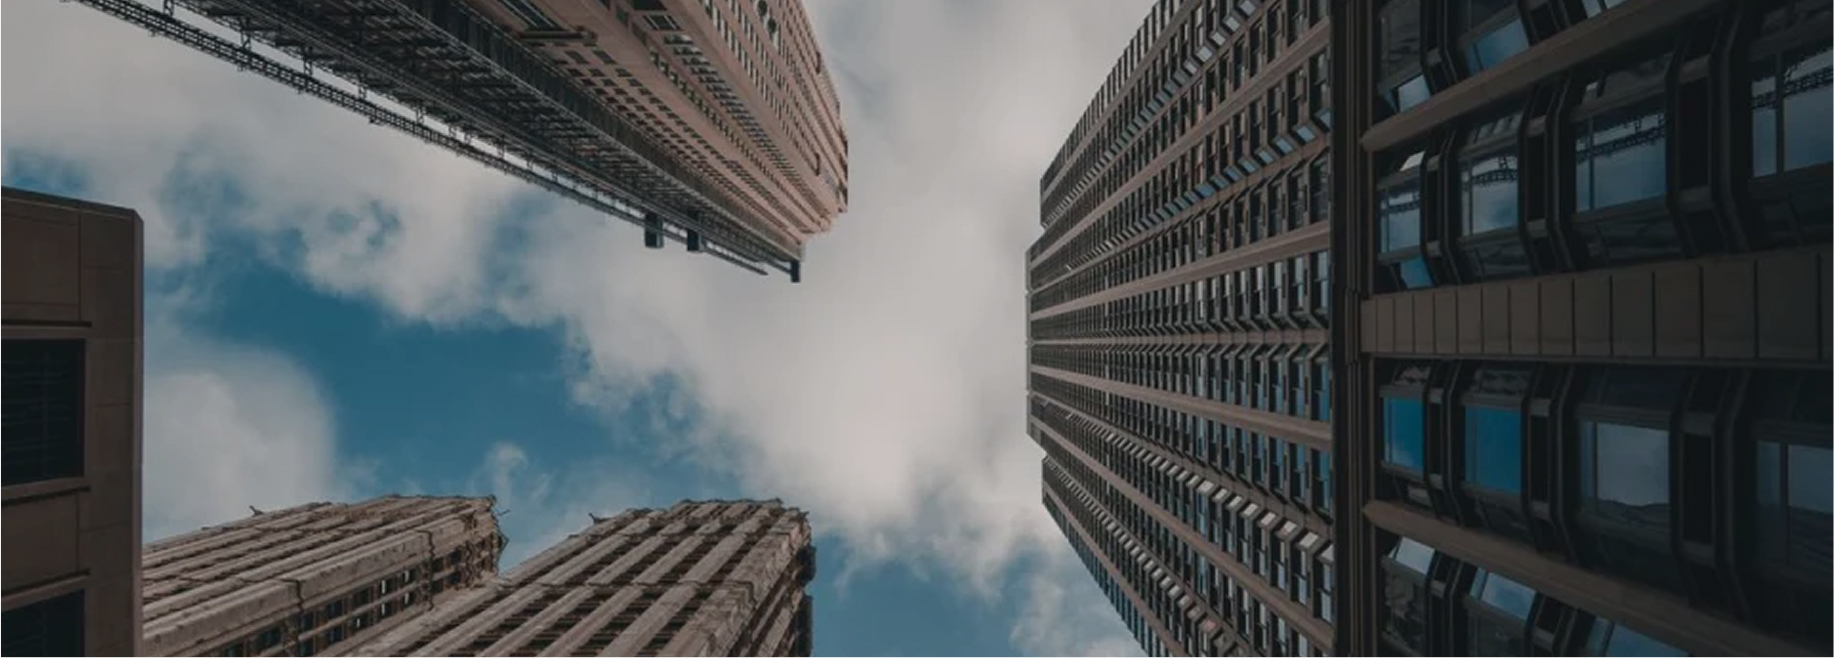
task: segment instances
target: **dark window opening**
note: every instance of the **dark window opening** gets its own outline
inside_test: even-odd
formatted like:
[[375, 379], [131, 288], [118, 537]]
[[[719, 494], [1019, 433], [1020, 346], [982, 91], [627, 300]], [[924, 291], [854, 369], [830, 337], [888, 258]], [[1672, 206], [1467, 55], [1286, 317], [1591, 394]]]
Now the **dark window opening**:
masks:
[[3, 395], [3, 426], [0, 430], [0, 472], [4, 472], [4, 487], [58, 478], [77, 477], [83, 474], [84, 448], [84, 376], [85, 346], [83, 341], [7, 339], [0, 348], [0, 391]]
[[0, 653], [15, 656], [87, 656], [85, 638], [85, 592], [80, 590], [32, 604], [5, 611], [3, 621], [4, 633]]

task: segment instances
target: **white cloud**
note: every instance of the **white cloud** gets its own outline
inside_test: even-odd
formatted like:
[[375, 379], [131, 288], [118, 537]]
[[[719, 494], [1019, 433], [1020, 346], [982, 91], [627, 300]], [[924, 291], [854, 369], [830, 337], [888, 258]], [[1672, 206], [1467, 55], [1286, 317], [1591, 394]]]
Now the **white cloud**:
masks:
[[[634, 229], [565, 204], [512, 213], [524, 185], [69, 3], [8, 3], [4, 53], [6, 148], [63, 157], [87, 168], [101, 200], [139, 208], [147, 220], [148, 262], [163, 269], [194, 265], [235, 238], [324, 291], [372, 300], [401, 320], [458, 324], [490, 317], [564, 332], [577, 355], [576, 399], [612, 407], [659, 377], [678, 377], [710, 422], [672, 447], [739, 478], [747, 490], [809, 508], [820, 531], [849, 543], [864, 560], [938, 560], [970, 590], [988, 595], [1016, 586], [1039, 616], [1014, 631], [1014, 640], [1038, 652], [1066, 651], [1065, 637], [1084, 647], [1132, 646], [1040, 507], [1039, 452], [1024, 436], [1023, 251], [1037, 232], [1037, 179], [1143, 14], [1145, 1], [811, 2], [830, 68], [838, 73], [851, 139], [852, 211], [810, 246], [803, 285], [758, 278], [710, 259], [641, 249]], [[577, 527], [571, 494], [629, 498], [624, 492], [560, 486], [525, 463], [512, 445], [493, 452], [485, 470], [500, 486]], [[174, 181], [212, 178], [229, 175], [239, 188], [174, 189]], [[1015, 578], [1003, 572], [1025, 554], [1055, 566]], [[522, 239], [512, 259], [491, 249], [506, 231]], [[234, 210], [212, 216], [199, 201], [226, 201]], [[207, 393], [218, 379], [173, 379]], [[1074, 629], [1049, 628], [1053, 617], [1074, 623]], [[241, 392], [218, 383], [218, 396]]]
[[311, 376], [285, 357], [269, 351], [204, 337], [180, 329], [157, 308], [166, 305], [155, 299], [148, 319], [143, 426], [144, 537], [154, 540], [248, 515], [250, 507], [271, 509], [309, 501], [346, 499], [364, 480], [364, 474], [336, 461], [335, 422]]

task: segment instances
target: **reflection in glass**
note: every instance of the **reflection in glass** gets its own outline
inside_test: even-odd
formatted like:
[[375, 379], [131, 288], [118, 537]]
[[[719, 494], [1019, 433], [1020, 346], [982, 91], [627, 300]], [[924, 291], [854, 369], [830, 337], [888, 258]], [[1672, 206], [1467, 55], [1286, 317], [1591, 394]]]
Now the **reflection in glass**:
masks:
[[1424, 258], [1417, 257], [1399, 263], [1400, 276], [1405, 289], [1420, 289], [1433, 287], [1434, 280]]
[[1516, 227], [1518, 219], [1517, 183], [1518, 179], [1517, 159], [1513, 151], [1470, 159], [1463, 167], [1461, 182], [1465, 212], [1464, 223], [1464, 235], [1470, 236], [1489, 231]]
[[1426, 599], [1423, 583], [1425, 574], [1433, 555], [1433, 550], [1404, 537], [1388, 555], [1407, 569], [1388, 569], [1384, 596], [1387, 610], [1385, 629], [1392, 639], [1418, 652], [1426, 649]]
[[1434, 549], [1406, 537], [1402, 537], [1390, 551], [1389, 557], [1398, 563], [1424, 576], [1428, 571], [1435, 553]]
[[1465, 52], [1469, 73], [1474, 74], [1493, 66], [1510, 57], [1520, 53], [1528, 47], [1528, 37], [1520, 20], [1514, 20], [1493, 30], [1477, 40]]
[[1789, 170], [1834, 161], [1834, 128], [1829, 125], [1834, 119], [1834, 96], [1830, 95], [1829, 88], [1834, 79], [1834, 54], [1825, 42], [1815, 50], [1790, 59], [1784, 71], [1782, 110], [1784, 169]]
[[1604, 112], [1581, 125], [1575, 143], [1576, 211], [1586, 211], [1662, 196], [1666, 191], [1666, 118], [1659, 98], [1652, 102]]
[[1659, 657], [1683, 657], [1687, 653], [1614, 622], [1601, 619], [1595, 621], [1586, 643], [1587, 654], [1592, 656]]
[[1519, 412], [1476, 406], [1466, 408], [1465, 446], [1466, 474], [1470, 481], [1484, 488], [1502, 493], [1516, 494], [1521, 492], [1521, 418]]
[[1416, 75], [1397, 86], [1389, 93], [1386, 99], [1394, 114], [1406, 111], [1430, 98], [1431, 91], [1426, 80], [1423, 75]]
[[1598, 263], [1622, 264], [1678, 257], [1684, 254], [1683, 247], [1673, 221], [1667, 215], [1639, 215], [1602, 221], [1576, 222], [1575, 228], [1586, 245], [1588, 255]]
[[1384, 398], [1384, 405], [1386, 459], [1389, 463], [1419, 471], [1424, 469], [1423, 441], [1424, 437], [1424, 411], [1422, 402], [1418, 399], [1400, 398]]
[[1417, 180], [1388, 187], [1382, 191], [1378, 208], [1381, 230], [1381, 253], [1418, 246], [1421, 240], [1420, 223], [1420, 195]]
[[1581, 425], [1580, 453], [1592, 468], [1581, 472], [1581, 493], [1587, 507], [1602, 518], [1631, 526], [1666, 532], [1670, 497], [1669, 435], [1663, 430], [1609, 423], [1587, 421]]
[[1765, 176], [1777, 173], [1777, 141], [1776, 80], [1773, 61], [1768, 60], [1753, 67], [1751, 88], [1752, 136], [1752, 167], [1754, 176]]
[[1498, 610], [1509, 614], [1519, 619], [1527, 620], [1537, 594], [1534, 590], [1502, 575], [1481, 571], [1475, 585], [1480, 600]]

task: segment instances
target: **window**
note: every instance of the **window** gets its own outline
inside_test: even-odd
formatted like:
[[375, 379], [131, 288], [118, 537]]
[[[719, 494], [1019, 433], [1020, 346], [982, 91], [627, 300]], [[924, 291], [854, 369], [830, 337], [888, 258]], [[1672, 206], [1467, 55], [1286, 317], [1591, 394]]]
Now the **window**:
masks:
[[77, 477], [83, 474], [84, 448], [83, 429], [85, 344], [78, 340], [48, 340], [6, 339], [0, 351], [0, 390], [4, 394], [2, 429], [0, 435], [0, 465], [5, 487], [58, 478]]
[[1575, 167], [1576, 211], [1589, 211], [1662, 196], [1666, 191], [1666, 118], [1660, 98], [1606, 112], [1580, 123], [1575, 140]]
[[1473, 236], [1495, 231], [1514, 229], [1518, 225], [1520, 214], [1518, 194], [1519, 166], [1515, 145], [1515, 134], [1520, 121], [1518, 112], [1476, 126], [1467, 137], [1468, 148], [1460, 170], [1462, 235]]
[[1757, 491], [1757, 540], [1760, 567], [1789, 580], [1823, 585], [1828, 577], [1831, 536], [1834, 532], [1834, 485], [1830, 485], [1830, 473], [1834, 471], [1834, 446], [1830, 446], [1830, 414], [1826, 401], [1834, 384], [1824, 374], [1763, 372], [1749, 395], [1758, 402], [1750, 433], [1757, 438], [1755, 470], [1750, 480]]
[[1525, 640], [1528, 619], [1537, 595], [1535, 591], [1506, 577], [1480, 569], [1472, 581], [1470, 593], [1465, 602], [1469, 624], [1467, 654], [1475, 656], [1517, 656], [1530, 655]]
[[[17, 656], [76, 656], [87, 655], [85, 647], [85, 592], [80, 590], [3, 612], [3, 625], [5, 632], [0, 641], [0, 653]], [[8, 340], [9, 347], [14, 341]]]
[[1686, 372], [1657, 368], [1627, 368], [1594, 373], [1586, 380], [1586, 396], [1577, 410], [1577, 479], [1579, 523], [1587, 531], [1580, 552], [1590, 566], [1603, 567], [1650, 584], [1673, 589], [1680, 587], [1671, 541], [1672, 467], [1670, 433], [1666, 428], [1672, 409], [1681, 398], [1687, 381]]
[[1434, 550], [1407, 538], [1401, 538], [1389, 551], [1383, 565], [1386, 576], [1384, 601], [1386, 605], [1383, 626], [1384, 634], [1389, 640], [1420, 654], [1425, 654], [1427, 647], [1427, 603], [1426, 580], [1435, 554]]
[[1688, 655], [1687, 653], [1614, 622], [1602, 619], [1593, 621], [1591, 630], [1587, 637], [1584, 655], [1593, 656], [1679, 657]]
[[[1421, 244], [1420, 185], [1417, 175], [1404, 175], [1400, 180], [1385, 186], [1380, 193], [1378, 212], [1380, 227], [1380, 253], [1386, 253], [1417, 247]], [[1424, 152], [1415, 152], [1402, 160], [1399, 171], [1404, 173], [1417, 171], [1424, 157]]]
[[1829, 128], [1834, 119], [1834, 101], [1827, 90], [1834, 81], [1834, 64], [1828, 43], [1794, 51], [1780, 57], [1767, 57], [1754, 65], [1751, 87], [1753, 176], [1762, 176], [1834, 161], [1834, 131]]
[[1424, 471], [1424, 406], [1419, 398], [1383, 397], [1384, 434], [1384, 459], [1386, 463], [1415, 471]]
[[1521, 492], [1522, 472], [1522, 417], [1518, 411], [1483, 407], [1468, 407], [1465, 411], [1465, 452], [1466, 474], [1468, 481], [1483, 488], [1501, 493], [1516, 494]]

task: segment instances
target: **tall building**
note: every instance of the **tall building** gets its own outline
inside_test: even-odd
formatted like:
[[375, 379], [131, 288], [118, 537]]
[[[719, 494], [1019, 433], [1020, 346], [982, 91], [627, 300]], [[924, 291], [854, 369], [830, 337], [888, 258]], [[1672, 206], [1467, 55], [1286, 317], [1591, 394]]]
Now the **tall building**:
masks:
[[814, 550], [806, 514], [773, 501], [683, 502], [663, 510], [632, 510], [594, 523], [501, 576], [437, 606], [432, 611], [347, 651], [352, 655], [439, 655], [443, 656], [576, 655], [665, 656], [675, 655], [806, 656], [811, 652], [813, 602], [804, 589], [815, 575]]
[[144, 654], [156, 656], [206, 655], [227, 656], [284, 655], [307, 656], [346, 651], [351, 645], [372, 639], [485, 582], [495, 571], [504, 542], [489, 498], [417, 497], [388, 496], [354, 504], [317, 503], [253, 515], [249, 518], [149, 544], [144, 549]]
[[[669, 239], [761, 274], [775, 268], [800, 281], [804, 242], [829, 228], [848, 201], [848, 146], [835, 89], [800, 0], [256, 0], [178, 0], [157, 8], [136, 0], [80, 0], [104, 12], [507, 173], [609, 215], [642, 226], [646, 246], [661, 248]], [[326, 83], [326, 76], [339, 77], [358, 88]]]
[[1150, 655], [1322, 655], [1334, 647], [1333, 459], [1329, 356], [1329, 138], [1331, 130], [1327, 12], [1324, 0], [1163, 0], [1154, 6], [1042, 177], [1042, 236], [1028, 252], [1030, 434], [1043, 448], [1044, 504]]
[[1345, 1], [1333, 3], [1335, 270], [1332, 339], [1338, 374], [1335, 447], [1340, 483], [1338, 652], [1357, 655], [1829, 655], [1830, 647], [1831, 428], [1830, 161], [1833, 157], [1829, 0]]
[[0, 280], [4, 280], [0, 386], [5, 408], [0, 440], [0, 469], [4, 475], [0, 519], [4, 589], [1, 655], [139, 655], [141, 484], [141, 221], [132, 210], [7, 188], [0, 195]]

